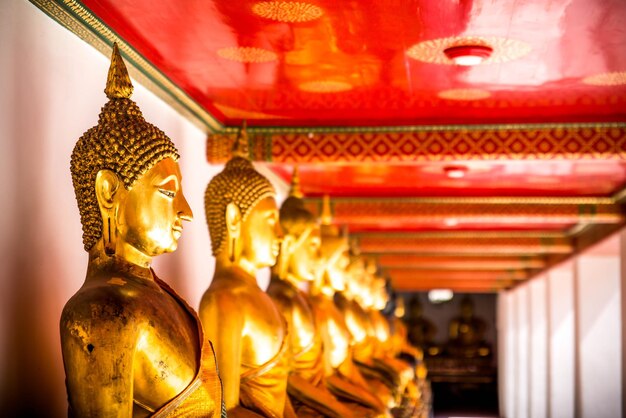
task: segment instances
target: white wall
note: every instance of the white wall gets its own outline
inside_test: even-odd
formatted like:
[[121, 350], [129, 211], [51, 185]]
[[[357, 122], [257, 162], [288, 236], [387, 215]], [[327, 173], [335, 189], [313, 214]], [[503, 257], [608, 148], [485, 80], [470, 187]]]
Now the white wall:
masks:
[[499, 295], [500, 312], [504, 312], [504, 327], [513, 328], [503, 330], [507, 337], [502, 338], [507, 354], [499, 357], [501, 413], [506, 418], [573, 417], [613, 418], [622, 416], [623, 371], [622, 358], [622, 297], [620, 252], [625, 252], [621, 242], [626, 242], [626, 232], [622, 231], [589, 249], [568, 262], [560, 265], [526, 283]]

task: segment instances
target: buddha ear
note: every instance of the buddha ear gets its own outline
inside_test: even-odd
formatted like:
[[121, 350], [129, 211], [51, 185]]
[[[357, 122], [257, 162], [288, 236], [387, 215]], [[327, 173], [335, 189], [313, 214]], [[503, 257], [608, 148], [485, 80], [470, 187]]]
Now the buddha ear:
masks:
[[110, 210], [114, 207], [115, 198], [121, 183], [118, 176], [113, 171], [106, 169], [98, 171], [95, 182], [95, 190], [99, 205], [102, 210]]
[[121, 182], [118, 176], [112, 170], [104, 169], [98, 172], [96, 176], [95, 189], [97, 199], [103, 223], [102, 228], [102, 236], [105, 254], [111, 256], [115, 254], [118, 233], [117, 228], [117, 205], [119, 197]]
[[227, 205], [225, 214], [226, 226], [229, 233], [230, 238], [237, 238], [240, 236], [242, 219], [241, 212], [239, 208], [236, 204], [231, 202]]

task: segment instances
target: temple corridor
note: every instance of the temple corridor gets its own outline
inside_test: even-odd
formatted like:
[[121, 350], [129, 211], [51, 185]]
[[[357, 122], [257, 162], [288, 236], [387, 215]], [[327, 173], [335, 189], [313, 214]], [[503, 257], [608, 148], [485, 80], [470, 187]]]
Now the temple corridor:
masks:
[[[0, 415], [10, 417], [67, 417], [68, 394], [59, 325], [64, 306], [83, 284], [88, 260], [70, 170], [70, 156], [79, 137], [97, 123], [103, 104], [113, 42], [118, 42], [135, 88], [132, 97], [147, 120], [166, 133], [178, 149], [181, 183], [194, 220], [186, 223], [176, 252], [155, 258], [152, 267], [192, 310], [198, 310], [217, 270], [205, 216], [207, 183], [223, 172], [235, 149], [274, 188], [277, 207], [293, 197], [322, 231], [345, 243], [346, 277], [355, 270], [371, 281], [361, 285], [369, 310], [383, 316], [389, 342], [380, 346], [395, 356], [382, 368], [399, 381], [407, 362], [413, 377], [400, 394], [419, 405], [405, 417], [618, 418], [626, 414], [626, 2], [577, 0], [467, 1], [332, 2], [327, 0], [296, 2], [311, 20], [280, 20], [257, 5], [282, 2], [172, 1], [85, 1], [3, 0], [0, 9], [0, 214]], [[457, 46], [449, 39], [461, 37], [477, 41], [475, 54], [486, 61], [474, 66], [456, 63]], [[266, 266], [256, 271], [256, 284], [265, 294], [276, 271]], [[402, 401], [382, 405], [388, 416], [403, 416]], [[608, 71], [616, 76], [605, 86], [588, 78]], [[243, 299], [212, 322], [217, 324], [245, 306]], [[264, 348], [277, 342], [278, 331], [252, 345]], [[253, 44], [244, 56], [224, 46]], [[367, 372], [380, 364], [358, 364]]]

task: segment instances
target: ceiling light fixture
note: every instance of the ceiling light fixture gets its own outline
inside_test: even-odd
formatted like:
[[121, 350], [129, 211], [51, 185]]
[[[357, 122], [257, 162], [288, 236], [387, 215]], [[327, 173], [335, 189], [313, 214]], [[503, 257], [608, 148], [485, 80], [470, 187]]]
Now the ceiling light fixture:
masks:
[[450, 301], [453, 297], [453, 291], [449, 289], [433, 289], [428, 292], [428, 298], [431, 303], [436, 304], [445, 302]]
[[485, 45], [457, 45], [444, 49], [444, 54], [457, 65], [462, 66], [471, 66], [478, 65], [490, 57], [493, 52], [493, 48]]
[[[496, 37], [464, 36], [432, 39], [422, 41], [413, 45], [407, 49], [406, 54], [411, 58], [427, 63], [449, 65], [468, 65], [476, 65], [477, 61], [482, 65], [506, 62], [521, 58], [531, 51], [530, 45], [524, 42], [508, 38]], [[459, 57], [460, 63], [454, 58]]]
[[457, 179], [465, 177], [465, 176], [467, 172], [467, 167], [458, 165], [460, 166], [444, 166], [443, 170], [448, 178]]

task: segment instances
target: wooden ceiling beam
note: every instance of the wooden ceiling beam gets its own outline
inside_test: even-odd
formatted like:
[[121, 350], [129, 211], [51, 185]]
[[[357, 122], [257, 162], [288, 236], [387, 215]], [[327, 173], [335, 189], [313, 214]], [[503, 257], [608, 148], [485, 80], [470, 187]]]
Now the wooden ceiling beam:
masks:
[[384, 269], [383, 272], [394, 280], [406, 280], [410, 281], [431, 280], [460, 281], [495, 280], [523, 280], [528, 278], [529, 274], [523, 270], [500, 270], [469, 270], [465, 271], [445, 270], [422, 270], [398, 268], [392, 269]]
[[419, 280], [397, 279], [392, 279], [392, 286], [397, 291], [427, 291], [435, 289], [449, 289], [458, 292], [478, 292], [485, 293], [496, 292], [500, 290], [512, 287], [515, 282], [507, 280], [453, 280], [425, 279]]
[[400, 254], [365, 254], [366, 256], [374, 258], [380, 267], [385, 268], [408, 268], [429, 270], [430, 269], [453, 270], [502, 270], [525, 269], [541, 269], [546, 267], [546, 261], [544, 257], [538, 256], [531, 257], [525, 256], [511, 256], [491, 257], [478, 255], [458, 256], [440, 256], [434, 255], [428, 256], [422, 255]]
[[418, 234], [391, 234], [380, 233], [372, 234], [357, 235], [360, 249], [365, 253], [392, 253], [396, 254], [401, 253], [424, 256], [429, 255], [482, 255], [486, 256], [495, 255], [517, 255], [530, 256], [544, 254], [570, 254], [574, 249], [571, 238], [565, 237], [531, 237], [509, 237], [501, 236], [497, 237], [483, 236], [479, 233], [472, 237], [460, 237], [453, 234], [450, 238], [442, 237], [438, 238], [430, 237], [423, 237]]

